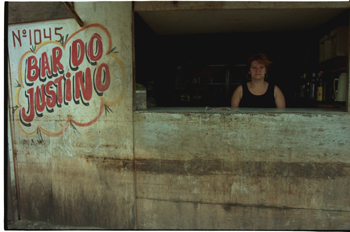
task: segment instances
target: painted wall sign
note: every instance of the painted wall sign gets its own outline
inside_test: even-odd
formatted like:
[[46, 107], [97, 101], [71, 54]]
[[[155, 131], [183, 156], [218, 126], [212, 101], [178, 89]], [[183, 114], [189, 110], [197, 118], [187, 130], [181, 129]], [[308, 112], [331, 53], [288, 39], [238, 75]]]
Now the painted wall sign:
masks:
[[15, 119], [20, 130], [27, 136], [32, 136], [43, 133], [49, 136], [57, 136], [63, 133], [70, 125], [74, 128], [93, 125], [104, 113], [111, 112], [111, 107], [119, 103], [125, 94], [126, 84], [126, 75], [123, 63], [117, 55], [119, 50], [112, 43], [112, 39], [108, 30], [100, 24], [92, 24], [72, 32], [70, 20], [64, 26], [51, 25], [44, 23], [44, 27], [39, 24], [33, 24], [28, 27], [24, 25], [9, 27], [9, 49], [11, 76], [11, 86], [13, 95]]

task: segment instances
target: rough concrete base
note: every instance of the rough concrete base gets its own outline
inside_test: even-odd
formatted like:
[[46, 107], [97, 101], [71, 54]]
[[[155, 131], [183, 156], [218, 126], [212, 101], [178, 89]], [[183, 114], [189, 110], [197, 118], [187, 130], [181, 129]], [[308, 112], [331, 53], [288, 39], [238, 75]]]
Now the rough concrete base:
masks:
[[19, 229], [23, 229], [28, 230], [26, 229], [33, 230], [43, 230], [41, 229], [47, 230], [45, 229], [54, 230], [68, 230], [72, 229], [77, 230], [96, 230], [103, 229], [105, 228], [95, 227], [78, 227], [63, 225], [54, 225], [50, 223], [47, 222], [37, 221], [20, 220], [8, 226], [7, 225], [7, 229], [15, 229], [13, 230]]

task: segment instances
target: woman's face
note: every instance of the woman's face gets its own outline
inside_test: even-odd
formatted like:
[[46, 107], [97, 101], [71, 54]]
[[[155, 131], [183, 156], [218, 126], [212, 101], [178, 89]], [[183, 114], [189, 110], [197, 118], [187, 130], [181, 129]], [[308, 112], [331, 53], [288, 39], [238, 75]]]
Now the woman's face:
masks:
[[264, 64], [256, 60], [253, 60], [251, 64], [249, 74], [251, 74], [251, 78], [254, 79], [263, 79], [265, 76], [266, 72], [266, 68]]

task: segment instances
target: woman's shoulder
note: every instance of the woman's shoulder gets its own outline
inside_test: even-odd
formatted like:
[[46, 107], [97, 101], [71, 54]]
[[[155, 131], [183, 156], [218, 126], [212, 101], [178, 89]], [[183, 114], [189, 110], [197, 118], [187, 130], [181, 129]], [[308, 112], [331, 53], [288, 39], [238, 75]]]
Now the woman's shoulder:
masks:
[[280, 88], [276, 85], [274, 85], [274, 89], [276, 90], [276, 89], [280, 90]]
[[276, 85], [274, 85], [274, 93], [277, 94], [275, 93], [279, 94], [282, 93], [281, 89]]
[[280, 89], [277, 84], [273, 82], [269, 82], [269, 87], [273, 89], [274, 91], [278, 90], [276, 91], [280, 90]]
[[239, 93], [240, 95], [243, 91], [243, 85], [239, 85], [235, 90], [234, 93]]
[[268, 90], [272, 91], [273, 93], [275, 90], [277, 85], [273, 82], [267, 82], [268, 84]]
[[251, 81], [246, 82], [242, 83], [241, 87], [242, 85], [242, 89], [248, 89], [249, 87], [250, 84], [251, 86]]

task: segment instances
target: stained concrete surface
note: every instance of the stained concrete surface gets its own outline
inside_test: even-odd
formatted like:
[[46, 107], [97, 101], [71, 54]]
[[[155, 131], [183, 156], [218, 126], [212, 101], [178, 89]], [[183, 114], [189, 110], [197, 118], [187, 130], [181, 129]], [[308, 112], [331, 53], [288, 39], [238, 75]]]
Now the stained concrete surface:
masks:
[[55, 225], [47, 222], [37, 221], [20, 220], [14, 223], [8, 223], [8, 225], [7, 229], [10, 230], [73, 230], [102, 230], [105, 228], [95, 227], [81, 227], [75, 226], [59, 225]]

